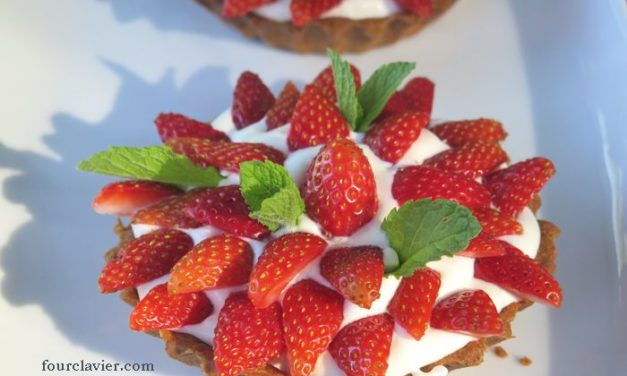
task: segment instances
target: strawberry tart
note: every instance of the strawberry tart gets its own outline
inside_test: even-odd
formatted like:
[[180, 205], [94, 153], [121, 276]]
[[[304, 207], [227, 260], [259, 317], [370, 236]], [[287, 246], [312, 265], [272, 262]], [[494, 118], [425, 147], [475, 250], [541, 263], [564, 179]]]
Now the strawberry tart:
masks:
[[129, 320], [130, 329], [162, 337], [170, 356], [201, 368], [206, 375], [443, 375], [452, 369], [480, 364], [486, 347], [511, 336], [510, 324], [518, 311], [536, 302], [559, 308], [563, 297], [558, 283], [552, 276], [555, 267], [557, 226], [536, 218], [540, 190], [556, 171], [548, 159], [537, 157], [513, 163], [499, 144], [507, 136], [500, 122], [490, 119], [435, 121], [430, 117], [435, 85], [426, 78], [407, 79], [415, 64], [399, 62], [384, 65], [362, 84], [359, 70], [330, 50], [331, 65], [301, 90], [289, 81], [276, 98], [256, 74], [244, 71], [236, 84], [232, 107], [209, 124], [174, 113], [160, 114], [154, 122], [164, 145], [147, 147], [111, 147], [78, 164], [81, 170], [128, 178], [105, 186], [92, 203], [96, 212], [130, 218], [128, 224], [117, 223], [120, 244], [108, 252], [98, 283], [102, 293], [118, 293], [134, 307]]
[[201, 4], [237, 28], [246, 36], [262, 40], [273, 47], [307, 53], [311, 52], [324, 53], [328, 47], [345, 52], [359, 52], [394, 43], [400, 39], [414, 34], [449, 8], [456, 0], [196, 0]]

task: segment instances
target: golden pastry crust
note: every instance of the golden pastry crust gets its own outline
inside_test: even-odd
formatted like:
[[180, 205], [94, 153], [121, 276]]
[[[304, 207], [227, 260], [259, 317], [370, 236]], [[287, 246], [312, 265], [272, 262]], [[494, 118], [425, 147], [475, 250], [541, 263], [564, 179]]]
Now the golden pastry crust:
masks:
[[[448, 9], [456, 0], [433, 0], [433, 13], [427, 17], [421, 17], [408, 12], [403, 12], [380, 18], [356, 20], [345, 18], [328, 18], [316, 20], [302, 27], [297, 27], [290, 21], [275, 21], [251, 13], [234, 19], [224, 20], [237, 28], [243, 34], [251, 38], [258, 39], [273, 47], [304, 53], [326, 53], [327, 48], [331, 48], [338, 52], [362, 52], [378, 47], [391, 44], [403, 38], [413, 35]], [[223, 1], [219, 0], [195, 0], [215, 14], [220, 15]]]

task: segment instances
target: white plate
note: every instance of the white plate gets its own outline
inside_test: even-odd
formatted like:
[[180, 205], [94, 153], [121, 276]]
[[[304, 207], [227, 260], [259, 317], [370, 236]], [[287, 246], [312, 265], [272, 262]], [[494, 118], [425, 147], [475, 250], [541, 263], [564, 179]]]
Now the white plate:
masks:
[[[259, 72], [276, 91], [288, 77], [306, 82], [328, 62], [322, 57], [292, 55], [246, 40], [189, 1], [148, 0], [14, 1], [0, 1], [0, 176], [3, 188], [0, 203], [1, 284], [0, 315], [2, 374], [42, 375], [42, 361], [67, 362], [154, 362], [155, 375], [199, 375], [198, 371], [165, 358], [160, 341], [128, 331], [125, 320], [130, 310], [113, 296], [100, 296], [96, 284], [104, 250], [116, 242], [110, 231], [114, 219], [95, 215], [90, 211], [90, 199], [108, 179], [78, 173], [72, 167], [81, 159], [112, 144], [143, 145], [158, 142], [151, 121], [159, 111], [177, 111], [208, 119], [229, 105], [231, 89], [239, 73], [247, 68]], [[624, 272], [626, 226], [623, 221], [627, 153], [627, 31], [624, 2], [619, 0], [561, 1], [463, 1], [423, 33], [397, 45], [350, 58], [367, 74], [380, 64], [390, 60], [417, 60], [419, 73], [431, 77], [438, 84], [434, 116], [451, 118], [494, 117], [505, 122], [510, 135], [506, 145], [514, 160], [542, 154], [555, 160], [559, 175], [545, 188], [543, 216], [559, 224], [564, 232], [558, 243], [561, 254], [557, 276], [565, 291], [564, 307], [558, 311], [536, 306], [521, 314], [513, 327], [517, 337], [503, 345], [513, 355], [503, 360], [488, 354], [484, 367], [460, 371], [456, 375], [624, 375], [627, 343], [627, 285]], [[516, 358], [525, 354], [535, 361], [531, 367], [518, 366]]]

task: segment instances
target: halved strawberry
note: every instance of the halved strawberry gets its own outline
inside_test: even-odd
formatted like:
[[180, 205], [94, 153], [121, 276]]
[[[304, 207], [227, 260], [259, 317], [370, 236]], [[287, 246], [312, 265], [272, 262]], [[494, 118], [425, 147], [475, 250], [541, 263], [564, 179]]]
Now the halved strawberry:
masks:
[[350, 133], [349, 125], [337, 107], [321, 93], [319, 89], [312, 85], [308, 85], [298, 100], [291, 119], [291, 124], [287, 140], [289, 148], [292, 151], [325, 143], [335, 139], [348, 137]]
[[233, 18], [242, 16], [260, 7], [265, 4], [271, 3], [276, 0], [225, 0], [224, 3], [221, 14], [225, 18]]
[[343, 0], [292, 0], [290, 6], [293, 23], [297, 26], [302, 26], [312, 21], [317, 19], [325, 12], [338, 5]]
[[483, 231], [489, 233], [494, 237], [498, 237], [506, 235], [519, 234], [523, 234], [523, 227], [518, 221], [508, 216], [503, 214], [497, 210], [490, 208], [473, 208], [472, 213], [482, 226]]
[[439, 124], [435, 126], [431, 129], [438, 137], [453, 147], [467, 143], [482, 142], [488, 142], [497, 143], [504, 140], [508, 135], [503, 128], [501, 123], [492, 119], [479, 118], [474, 120], [468, 120], [452, 121]]
[[281, 91], [277, 100], [267, 113], [266, 122], [268, 131], [286, 124], [290, 121], [296, 105], [301, 94], [295, 84], [289, 81]]
[[174, 295], [168, 293], [166, 283], [153, 287], [149, 292], [135, 307], [130, 316], [129, 325], [132, 330], [140, 331], [162, 329], [176, 329], [188, 325], [198, 324], [213, 313], [213, 306], [205, 294], [201, 293], [193, 293]]
[[220, 375], [238, 376], [262, 367], [280, 357], [285, 350], [282, 325], [281, 308], [278, 302], [263, 309], [256, 309], [249, 300], [245, 292], [239, 292], [231, 295], [226, 299], [224, 307], [220, 311], [218, 318], [213, 345], [214, 349], [214, 361]]
[[252, 268], [254, 255], [251, 246], [245, 241], [237, 237], [227, 234], [222, 234], [204, 240], [198, 244], [175, 264], [170, 273], [168, 284], [168, 291], [173, 294], [185, 293], [227, 287], [243, 285], [247, 282]]
[[343, 320], [343, 299], [341, 295], [334, 291], [310, 279], [299, 281], [288, 289], [282, 301], [284, 330], [285, 335], [290, 375], [295, 376], [307, 376], [312, 372], [319, 356], [326, 350], [337, 333]]
[[143, 208], [173, 196], [180, 195], [184, 192], [179, 188], [175, 186], [161, 183], [136, 180], [131, 180], [112, 183], [105, 186], [94, 199], [92, 205], [94, 211], [100, 214], [108, 214], [120, 216], [128, 216]]
[[[332, 103], [336, 103], [337, 99], [336, 95], [335, 82], [333, 71], [331, 66], [328, 66], [318, 74], [312, 83], [312, 85], [317, 87], [322, 95], [329, 99]], [[350, 64], [350, 67], [353, 78], [354, 79], [355, 87], [359, 90], [361, 86], [361, 77], [359, 69], [354, 66], [355, 65]]]
[[394, 163], [401, 159], [420, 135], [422, 129], [428, 126], [430, 120], [428, 114], [419, 112], [410, 111], [390, 116], [375, 125], [368, 130], [364, 139], [364, 143], [367, 144], [378, 157], [386, 161]]
[[502, 241], [495, 239], [492, 235], [482, 230], [476, 237], [472, 239], [464, 250], [456, 254], [456, 255], [465, 257], [478, 258], [486, 257], [503, 256], [506, 252]]
[[543, 187], [546, 183], [555, 173], [555, 168], [552, 162], [546, 158], [536, 157], [512, 165], [504, 169], [493, 172], [485, 177], [484, 184], [493, 195], [494, 203], [503, 214], [515, 217], [520, 213], [531, 200]]
[[461, 173], [471, 178], [475, 178], [486, 174], [493, 170], [508, 160], [507, 153], [502, 149], [498, 143], [475, 142], [477, 143], [467, 143], [449, 150], [444, 151], [426, 160], [424, 164], [430, 166], [445, 170]]
[[384, 272], [383, 256], [381, 248], [373, 246], [361, 246], [357, 247], [347, 247], [337, 248], [329, 251], [322, 257], [320, 267], [320, 274], [348, 300], [364, 308], [369, 309], [374, 301], [380, 297], [379, 290], [381, 286]]
[[274, 96], [258, 75], [249, 71], [245, 71], [240, 76], [235, 87], [232, 109], [232, 119], [236, 128], [240, 129], [244, 128], [261, 120], [273, 105], [275, 101]]
[[329, 348], [331, 355], [340, 369], [348, 376], [384, 376], [388, 367], [388, 362], [394, 326], [394, 319], [386, 313], [372, 316], [355, 321], [342, 328], [335, 337]]
[[529, 257], [528, 256], [518, 248], [509, 243], [502, 240], [498, 240], [500, 241], [503, 248], [505, 250], [504, 255], [508, 255], [525, 256]]
[[122, 245], [114, 258], [107, 263], [100, 274], [98, 282], [101, 292], [106, 293], [114, 292], [143, 283], [147, 282], [167, 274], [175, 263], [192, 248], [193, 242], [190, 236], [178, 230], [166, 229], [161, 229], [149, 233], [127, 242]]
[[185, 213], [190, 217], [199, 222], [204, 224], [213, 226], [231, 234], [257, 239], [261, 239], [269, 235], [270, 231], [265, 226], [249, 216], [250, 210], [240, 191], [239, 185], [230, 185], [214, 188], [210, 188], [199, 194], [189, 201], [185, 209]]
[[285, 159], [284, 153], [265, 144], [255, 143], [224, 142], [193, 138], [174, 138], [167, 141], [167, 146], [171, 148], [175, 153], [183, 154], [195, 163], [203, 167], [213, 166], [219, 169], [235, 172], [239, 172], [239, 164], [246, 161], [257, 160], [263, 161], [270, 160], [278, 164], [282, 164]]
[[503, 324], [495, 306], [488, 294], [481, 290], [464, 290], [455, 293], [439, 301], [433, 309], [431, 316], [431, 327], [438, 329], [466, 334], [478, 337], [488, 337], [501, 335], [503, 331]]
[[308, 265], [312, 261], [321, 255], [327, 245], [326, 241], [315, 235], [307, 233], [295, 232], [280, 237], [269, 242], [264, 249], [250, 276], [248, 295], [255, 306], [259, 308], [264, 308], [276, 301], [280, 294], [295, 275]]
[[394, 0], [400, 7], [413, 13], [421, 17], [427, 17], [431, 15], [433, 10], [432, 4], [432, 0]]
[[229, 141], [229, 137], [221, 131], [214, 129], [210, 124], [201, 122], [178, 113], [162, 113], [154, 120], [159, 136], [164, 143], [171, 138], [178, 137], [190, 137], [208, 139], [216, 141]]
[[393, 196], [398, 202], [400, 206], [408, 200], [416, 200], [426, 198], [436, 199], [440, 198], [452, 200], [462, 205], [470, 207], [486, 207], [490, 205], [490, 193], [481, 185], [472, 179], [455, 173], [441, 170], [436, 168], [425, 166], [411, 166], [400, 169], [395, 175], [392, 187], [392, 192]]
[[409, 81], [402, 90], [395, 92], [377, 118], [380, 121], [392, 115], [399, 114], [409, 111], [421, 112], [425, 113], [430, 117], [432, 110], [435, 87], [434, 83], [428, 79], [423, 77], [418, 77]]
[[432, 309], [436, 301], [441, 283], [440, 274], [428, 268], [422, 268], [416, 270], [412, 276], [403, 278], [393, 297], [389, 303], [387, 310], [398, 323], [413, 337], [417, 340], [421, 339], [428, 327]]
[[161, 201], [155, 204], [141, 210], [134, 214], [131, 218], [131, 223], [136, 224], [149, 224], [163, 227], [184, 228], [196, 228], [201, 226], [202, 224], [184, 214], [184, 210], [189, 201], [202, 192], [202, 189], [195, 189], [185, 194], [172, 197]]
[[519, 255], [514, 251], [508, 250], [509, 255], [498, 257], [481, 258], [475, 261], [475, 277], [495, 284], [523, 298], [542, 303], [558, 308], [561, 304], [562, 300], [562, 292], [559, 284], [544, 267], [531, 258], [525, 255]]

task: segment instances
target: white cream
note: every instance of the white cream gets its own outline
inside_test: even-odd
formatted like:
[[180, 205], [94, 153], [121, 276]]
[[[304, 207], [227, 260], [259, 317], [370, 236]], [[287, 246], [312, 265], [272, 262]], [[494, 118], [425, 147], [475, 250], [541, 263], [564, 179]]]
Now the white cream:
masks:
[[[322, 18], [340, 17], [352, 19], [382, 18], [401, 11], [399, 7], [393, 0], [343, 0], [342, 2], [328, 11], [322, 14]], [[291, 19], [290, 4], [290, 0], [278, 0], [275, 2], [258, 8], [254, 12], [263, 17], [277, 21], [285, 21]]]

